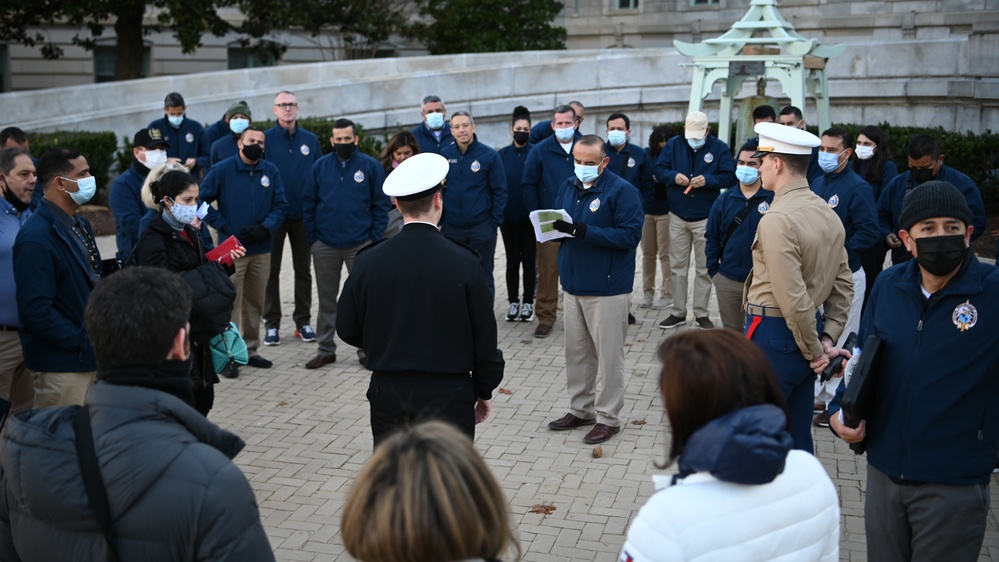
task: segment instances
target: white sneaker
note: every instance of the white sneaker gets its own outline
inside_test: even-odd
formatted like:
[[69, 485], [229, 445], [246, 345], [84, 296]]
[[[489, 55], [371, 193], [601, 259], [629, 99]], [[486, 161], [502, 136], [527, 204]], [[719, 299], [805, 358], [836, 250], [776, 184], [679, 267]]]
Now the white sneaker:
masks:
[[532, 321], [534, 317], [533, 308], [533, 304], [529, 303], [524, 303], [521, 307], [520, 316], [519, 320], [523, 322], [528, 322]]
[[655, 303], [650, 306], [654, 310], [660, 310], [670, 308], [672, 305], [672, 300], [660, 297]]
[[640, 304], [640, 308], [648, 308], [652, 307], [653, 303], [653, 295], [644, 295], [642, 300]]
[[509, 306], [508, 314], [506, 316], [506, 321], [516, 321], [520, 315], [520, 304], [516, 302], [512, 302]]

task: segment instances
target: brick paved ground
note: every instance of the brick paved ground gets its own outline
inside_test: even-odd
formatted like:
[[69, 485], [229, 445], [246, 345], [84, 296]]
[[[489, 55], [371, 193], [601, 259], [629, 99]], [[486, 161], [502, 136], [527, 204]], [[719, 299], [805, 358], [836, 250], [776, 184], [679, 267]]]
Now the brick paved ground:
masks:
[[[667, 313], [638, 308], [632, 307], [639, 322], [628, 330], [626, 363], [629, 375], [621, 434], [604, 444], [602, 458], [592, 458], [593, 447], [581, 443], [585, 430], [550, 432], [545, 423], [566, 413], [568, 402], [565, 390], [562, 312], [551, 336], [542, 340], [532, 337], [535, 324], [498, 322], [500, 345], [507, 359], [506, 377], [501, 386], [511, 392], [494, 397], [494, 415], [477, 428], [476, 447], [482, 453], [506, 493], [527, 561], [615, 561], [630, 520], [652, 492], [651, 475], [657, 472], [654, 463], [663, 459], [667, 434], [657, 387], [658, 366], [654, 353], [664, 334], [656, 325]], [[238, 380], [222, 380], [210, 419], [241, 436], [248, 444], [235, 461], [246, 474], [257, 495], [264, 524], [279, 561], [349, 561], [339, 535], [340, 511], [354, 475], [370, 455], [371, 442], [365, 393], [369, 374], [357, 362], [353, 347], [340, 343], [337, 363], [315, 371], [303, 369], [317, 347], [292, 339], [293, 325], [285, 324], [281, 346], [261, 348], [261, 354], [276, 363], [270, 371], [244, 367]], [[862, 507], [867, 465], [826, 430], [815, 430], [816, 454], [836, 483], [841, 500], [841, 560], [866, 560]], [[981, 560], [999, 560], [999, 481], [993, 477], [992, 504]], [[496, 253], [496, 318], [505, 317], [506, 299], [502, 242]], [[282, 281], [283, 311], [290, 317], [292, 305], [290, 250], [286, 250]], [[556, 507], [550, 515], [529, 514], [531, 506], [544, 503]], [[113, 238], [100, 242], [104, 255], [113, 255]], [[713, 317], [718, 321], [712, 297]]]

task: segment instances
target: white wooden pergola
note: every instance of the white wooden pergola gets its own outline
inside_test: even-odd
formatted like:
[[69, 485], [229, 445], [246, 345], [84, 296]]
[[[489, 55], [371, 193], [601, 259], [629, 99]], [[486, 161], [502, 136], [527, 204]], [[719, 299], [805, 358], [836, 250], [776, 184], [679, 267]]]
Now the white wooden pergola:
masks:
[[676, 39], [673, 44], [680, 53], [692, 58], [694, 62], [683, 65], [692, 67], [694, 72], [688, 112], [702, 110], [703, 102], [711, 92], [716, 81], [722, 81], [718, 138], [727, 142], [731, 131], [731, 118], [734, 98], [741, 90], [744, 80], [762, 77], [778, 81], [793, 105], [804, 110], [806, 91], [815, 99], [818, 113], [817, 123], [821, 131], [830, 127], [828, 88], [825, 66], [827, 60], [843, 53], [845, 45], [823, 45], [816, 40], [803, 37], [779, 13], [775, 0], [752, 0], [750, 8], [744, 17], [738, 21], [722, 36], [691, 44]]

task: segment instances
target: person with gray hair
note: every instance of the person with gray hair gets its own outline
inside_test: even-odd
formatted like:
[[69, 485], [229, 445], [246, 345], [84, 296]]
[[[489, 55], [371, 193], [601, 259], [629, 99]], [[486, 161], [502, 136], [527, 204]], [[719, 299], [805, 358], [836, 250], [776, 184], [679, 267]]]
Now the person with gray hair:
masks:
[[410, 131], [417, 137], [421, 153], [429, 152], [440, 154], [442, 149], [454, 142], [446, 117], [446, 108], [441, 98], [435, 95], [424, 96], [421, 106], [421, 114], [424, 122]]
[[19, 148], [2, 148], [0, 152], [0, 190], [3, 196], [0, 200], [0, 285], [6, 289], [0, 293], [0, 397], [11, 402], [13, 412], [32, 408], [34, 395], [32, 381], [26, 366], [18, 333], [19, 319], [13, 263], [13, 248], [17, 234], [25, 223], [32, 215], [30, 205], [36, 186], [36, 169], [28, 153]]
[[474, 119], [467, 111], [458, 111], [452, 116], [451, 131], [456, 142], [442, 149], [441, 154], [448, 160], [447, 189], [443, 197], [448, 210], [443, 217], [442, 231], [445, 236], [473, 248], [479, 253], [491, 299], [495, 296], [493, 273], [498, 226], [503, 222], [503, 215], [507, 199], [507, 178], [500, 155], [494, 150], [476, 140]]
[[[567, 386], [570, 396], [569, 413], [547, 425], [554, 431], [570, 430], [580, 426], [595, 425], [584, 438], [584, 443], [595, 444], [605, 442], [622, 429], [619, 414], [623, 406], [625, 386], [624, 358], [630, 296], [634, 286], [636, 250], [640, 240], [644, 217], [642, 195], [630, 183], [607, 169], [610, 161], [606, 154], [604, 140], [595, 135], [586, 135], [576, 142], [573, 151], [574, 175], [561, 183], [552, 208], [568, 211], [573, 221], [556, 220], [552, 227], [565, 234], [558, 253], [559, 274], [564, 293]], [[603, 387], [598, 396], [596, 389], [598, 370], [603, 376]]]

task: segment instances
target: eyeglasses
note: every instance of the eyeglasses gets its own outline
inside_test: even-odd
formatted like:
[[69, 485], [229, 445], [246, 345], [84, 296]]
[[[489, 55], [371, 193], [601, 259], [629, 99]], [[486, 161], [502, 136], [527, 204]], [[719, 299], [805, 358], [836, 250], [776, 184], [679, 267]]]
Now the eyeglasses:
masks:
[[275, 108], [276, 107], [286, 110], [299, 107], [297, 103], [281, 103], [279, 104], [275, 104]]

